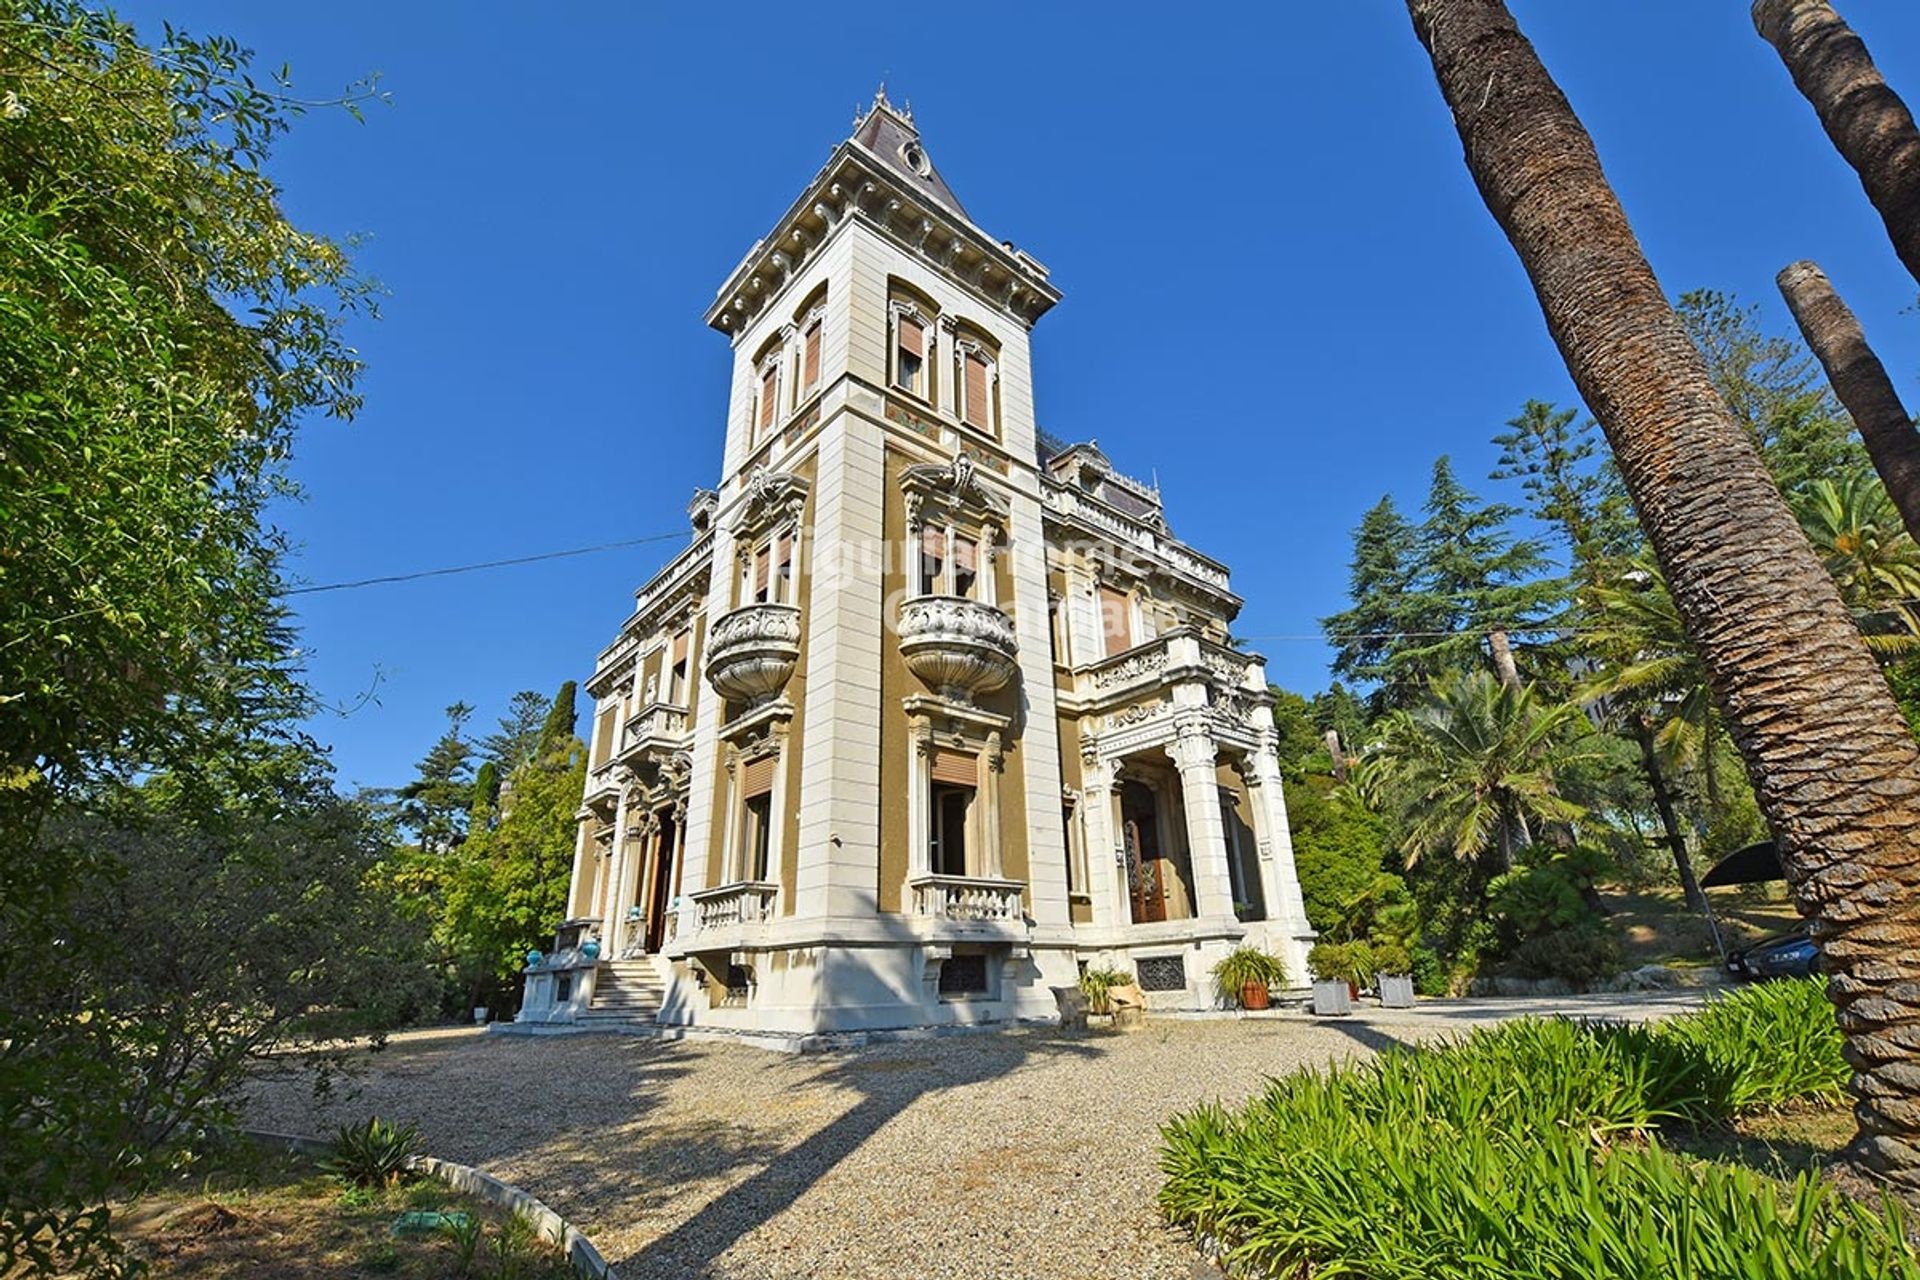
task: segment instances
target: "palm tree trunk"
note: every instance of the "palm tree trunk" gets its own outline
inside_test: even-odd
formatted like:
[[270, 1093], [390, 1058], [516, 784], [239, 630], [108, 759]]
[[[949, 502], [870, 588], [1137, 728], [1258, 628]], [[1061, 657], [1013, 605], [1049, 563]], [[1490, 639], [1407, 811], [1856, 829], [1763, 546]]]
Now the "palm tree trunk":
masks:
[[1480, 192], [1525, 266], [1569, 373], [1606, 434], [1769, 822], [1778, 836], [1795, 898], [1821, 945], [1855, 1077], [1858, 1161], [1920, 1193], [1920, 751], [1857, 629], [1743, 429], [1734, 421], [1648, 265], [1579, 120], [1500, 0], [1407, 0], [1415, 31], [1429, 53]]
[[1920, 543], [1920, 437], [1884, 367], [1867, 342], [1861, 326], [1819, 267], [1808, 260], [1786, 266], [1777, 276], [1778, 285], [1808, 345], [1819, 360], [1832, 387], [1859, 430], [1868, 453], [1910, 536]]
[[1835, 148], [1857, 173], [1869, 198], [1881, 215], [1898, 257], [1920, 281], [1920, 131], [1904, 102], [1884, 81], [1861, 40], [1825, 0], [1755, 0], [1751, 14], [1757, 30], [1777, 51], [1801, 93], [1810, 101]]
[[1512, 651], [1508, 632], [1503, 628], [1496, 627], [1488, 631], [1489, 648], [1497, 675], [1502, 685], [1508, 688], [1518, 690], [1522, 685]]
[[1633, 734], [1641, 750], [1643, 766], [1668, 845], [1674, 859], [1688, 909], [1705, 912], [1708, 905], [1691, 864], [1684, 834], [1678, 821], [1668, 784], [1658, 760], [1652, 729], [1643, 716], [1636, 714], [1631, 719]]

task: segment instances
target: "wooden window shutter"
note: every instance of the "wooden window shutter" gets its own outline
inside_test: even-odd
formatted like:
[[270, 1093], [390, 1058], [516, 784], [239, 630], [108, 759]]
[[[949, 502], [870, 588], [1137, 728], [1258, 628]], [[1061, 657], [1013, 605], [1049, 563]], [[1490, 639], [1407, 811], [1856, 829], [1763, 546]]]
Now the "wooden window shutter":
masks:
[[775, 755], [765, 755], [746, 763], [742, 768], [742, 797], [748, 799], [771, 792], [773, 783], [776, 759]]
[[897, 326], [899, 347], [902, 351], [916, 358], [924, 358], [925, 350], [924, 326], [917, 320], [903, 313], [899, 315]]
[[810, 391], [817, 385], [820, 375], [820, 365], [822, 326], [817, 319], [808, 329], [804, 338], [802, 383], [804, 390]]
[[972, 540], [963, 536], [956, 536], [953, 559], [957, 570], [971, 573], [975, 571], [977, 560], [977, 544]]
[[759, 426], [763, 428], [771, 425], [774, 420], [777, 408], [779, 373], [777, 365], [766, 370], [761, 376], [761, 397], [759, 415]]
[[978, 760], [976, 756], [948, 749], [936, 748], [931, 757], [931, 775], [932, 781], [975, 788], [978, 782]]
[[673, 640], [672, 661], [675, 666], [685, 662], [688, 657], [690, 638], [690, 632], [682, 631]]
[[1129, 599], [1126, 593], [1103, 584], [1099, 589], [1101, 612], [1106, 654], [1110, 656], [1122, 652], [1131, 646], [1131, 632], [1129, 615]]
[[983, 428], [991, 427], [990, 394], [990, 383], [987, 361], [979, 353], [968, 352], [965, 359], [965, 419], [969, 424]]
[[775, 570], [782, 579], [790, 579], [792, 575], [793, 539], [791, 534], [781, 533], [776, 540]]
[[756, 592], [764, 592], [767, 588], [769, 583], [770, 561], [770, 547], [762, 546], [755, 552], [755, 569], [754, 588]]
[[924, 554], [934, 560], [944, 560], [946, 550], [944, 529], [928, 525], [922, 528], [922, 549]]

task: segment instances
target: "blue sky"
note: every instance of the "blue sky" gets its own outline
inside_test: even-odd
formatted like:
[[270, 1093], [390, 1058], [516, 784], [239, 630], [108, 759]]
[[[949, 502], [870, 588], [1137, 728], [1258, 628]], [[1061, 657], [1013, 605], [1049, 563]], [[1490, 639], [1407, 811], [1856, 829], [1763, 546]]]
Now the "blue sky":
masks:
[[[1123, 469], [1160, 478], [1176, 533], [1231, 564], [1246, 607], [1238, 623], [1283, 685], [1310, 692], [1328, 681], [1316, 619], [1343, 606], [1350, 528], [1384, 491], [1417, 508], [1434, 456], [1450, 452], [1465, 480], [1492, 494], [1490, 437], [1528, 396], [1574, 402], [1522, 271], [1471, 187], [1446, 111], [1400, 4], [903, 6], [398, 4], [337, 0], [327, 6], [142, 0], [121, 10], [153, 35], [161, 22], [234, 36], [317, 97], [377, 70], [394, 99], [359, 125], [334, 112], [310, 115], [280, 147], [274, 168], [295, 221], [312, 230], [368, 236], [359, 261], [389, 289], [382, 319], [352, 330], [368, 365], [365, 412], [351, 425], [312, 425], [294, 465], [310, 499], [280, 513], [306, 582], [325, 583], [681, 531], [690, 490], [716, 480], [729, 364], [728, 343], [699, 320], [719, 283], [845, 135], [883, 73], [895, 100], [911, 99], [930, 153], [980, 224], [1046, 261], [1066, 298], [1035, 330], [1040, 424], [1066, 439], [1096, 438]], [[1670, 291], [1713, 286], [1761, 305], [1770, 328], [1792, 331], [1771, 279], [1788, 260], [1816, 258], [1855, 308], [1912, 406], [1920, 403], [1915, 291], [1854, 179], [1738, 4], [1530, 2], [1514, 9], [1588, 126], [1656, 270]], [[677, 548], [669, 543], [545, 564], [298, 598], [313, 683], [330, 702], [357, 707], [315, 723], [348, 784], [399, 784], [439, 731], [443, 706], [464, 698], [488, 727], [514, 690], [583, 677], [630, 607], [630, 592]], [[1920, 99], [1920, 6], [1852, 3], [1844, 8], [1895, 86]]]

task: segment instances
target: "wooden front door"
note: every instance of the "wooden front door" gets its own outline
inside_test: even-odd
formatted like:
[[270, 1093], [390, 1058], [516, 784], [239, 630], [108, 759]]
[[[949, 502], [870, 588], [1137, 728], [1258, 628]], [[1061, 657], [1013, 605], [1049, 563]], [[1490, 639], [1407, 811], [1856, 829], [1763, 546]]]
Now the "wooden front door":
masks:
[[1132, 923], [1148, 923], [1166, 920], [1164, 865], [1159, 847], [1157, 806], [1152, 790], [1137, 781], [1124, 782], [1121, 791], [1122, 823], [1130, 897]]
[[657, 953], [664, 947], [666, 915], [671, 903], [674, 853], [677, 842], [676, 824], [670, 815], [662, 814], [654, 848], [650, 900], [648, 905], [645, 945], [647, 953]]

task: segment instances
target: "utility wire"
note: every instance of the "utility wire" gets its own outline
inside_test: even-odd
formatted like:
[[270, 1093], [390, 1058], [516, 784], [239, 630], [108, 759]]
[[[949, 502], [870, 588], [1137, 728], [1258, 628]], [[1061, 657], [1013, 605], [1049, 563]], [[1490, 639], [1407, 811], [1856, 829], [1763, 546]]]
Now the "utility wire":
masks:
[[289, 588], [284, 594], [291, 596], [345, 590], [431, 578], [578, 556], [689, 537], [690, 533], [680, 532], [653, 535], [577, 548], [483, 562], [311, 586]]

